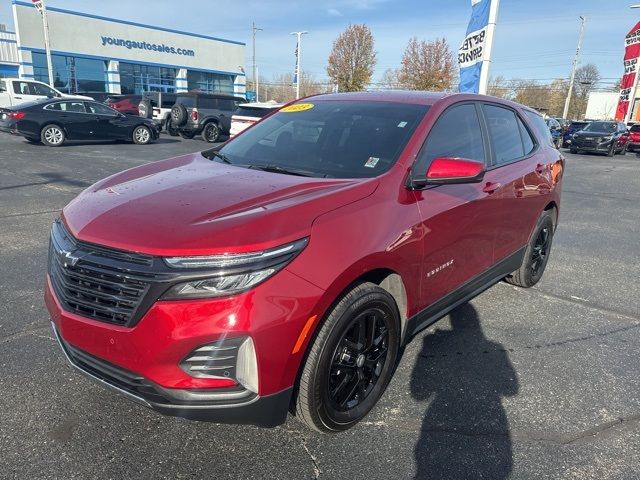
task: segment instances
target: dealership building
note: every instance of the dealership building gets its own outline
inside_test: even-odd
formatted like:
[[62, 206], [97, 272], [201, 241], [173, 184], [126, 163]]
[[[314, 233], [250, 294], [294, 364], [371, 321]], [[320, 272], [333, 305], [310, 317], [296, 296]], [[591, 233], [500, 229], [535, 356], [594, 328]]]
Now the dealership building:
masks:
[[[47, 7], [54, 85], [57, 89], [67, 93], [98, 92], [137, 94], [147, 91], [182, 92], [189, 91], [220, 92], [244, 96], [246, 91], [244, 70], [245, 44], [241, 42], [110, 18], [51, 7]], [[31, 2], [13, 0], [14, 31], [0, 28], [0, 78], [13, 76], [49, 82], [42, 18]]]

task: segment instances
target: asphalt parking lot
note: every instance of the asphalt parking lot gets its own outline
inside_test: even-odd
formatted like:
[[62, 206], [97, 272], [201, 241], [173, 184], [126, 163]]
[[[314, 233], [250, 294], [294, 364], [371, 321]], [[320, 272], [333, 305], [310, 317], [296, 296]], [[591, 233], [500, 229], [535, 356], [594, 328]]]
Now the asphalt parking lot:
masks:
[[93, 384], [68, 367], [53, 337], [42, 298], [49, 227], [61, 208], [79, 192], [100, 178], [130, 167], [206, 148], [204, 142], [163, 136], [158, 143], [147, 146], [120, 144], [71, 145], [56, 149], [27, 144], [23, 139], [0, 133], [0, 445], [0, 478], [244, 478], [299, 479], [314, 478], [389, 479], [403, 478], [448, 479], [640, 479], [640, 281], [640, 159], [632, 154], [617, 157], [567, 155], [567, 162], [561, 219], [547, 273], [538, 287], [527, 291], [500, 283], [420, 335], [408, 347], [394, 379], [380, 403], [362, 424], [341, 435], [321, 436], [306, 430], [293, 418], [277, 429], [199, 423], [160, 416]]

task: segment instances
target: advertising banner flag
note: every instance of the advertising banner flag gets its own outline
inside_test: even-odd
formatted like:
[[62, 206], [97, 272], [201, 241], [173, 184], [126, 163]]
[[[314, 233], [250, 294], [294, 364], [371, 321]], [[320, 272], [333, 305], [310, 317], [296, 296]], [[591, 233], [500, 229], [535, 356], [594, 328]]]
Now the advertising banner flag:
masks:
[[472, 6], [472, 16], [467, 29], [467, 35], [459, 50], [460, 81], [459, 88], [460, 92], [465, 93], [478, 93], [480, 90], [480, 81], [483, 62], [487, 54], [487, 48], [488, 30], [491, 11], [491, 6], [492, 0], [471, 0]]
[[624, 121], [629, 113], [629, 108], [633, 108], [634, 99], [631, 97], [636, 95], [635, 90], [638, 83], [637, 77], [638, 73], [638, 64], [640, 57], [640, 23], [639, 21], [627, 35], [625, 39], [624, 74], [621, 81], [621, 86], [620, 97], [616, 113], [616, 120], [620, 121]]

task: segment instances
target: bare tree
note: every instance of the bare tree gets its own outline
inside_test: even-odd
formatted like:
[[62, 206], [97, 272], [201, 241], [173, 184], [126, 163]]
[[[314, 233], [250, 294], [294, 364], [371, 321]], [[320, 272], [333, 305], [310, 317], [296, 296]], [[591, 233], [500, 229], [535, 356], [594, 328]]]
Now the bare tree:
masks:
[[456, 69], [454, 55], [447, 42], [444, 38], [433, 41], [419, 41], [414, 37], [409, 42], [405, 50], [402, 60], [402, 64], [399, 74], [399, 80], [403, 87], [414, 90], [423, 90], [440, 91], [452, 89], [456, 78]]
[[338, 87], [339, 91], [361, 91], [368, 85], [371, 79], [376, 62], [376, 53], [374, 49], [374, 39], [370, 30], [365, 24], [360, 25], [349, 25], [345, 31], [334, 41], [332, 51], [328, 59], [327, 74]]
[[510, 88], [509, 83], [503, 76], [498, 76], [494, 78], [490, 78], [488, 88], [488, 95], [508, 99], [512, 98], [512, 93]]
[[[289, 102], [295, 99], [295, 87], [293, 81], [293, 74], [288, 73], [275, 76], [271, 82], [261, 78], [261, 82], [260, 86], [261, 92], [261, 99], [268, 101], [271, 100], [281, 103]], [[300, 77], [300, 93], [302, 97], [325, 92], [326, 90], [325, 86], [321, 84], [309, 73], [303, 70]]]
[[387, 69], [384, 73], [380, 81], [382, 88], [390, 90], [400, 89], [402, 86], [399, 80], [399, 69]]
[[586, 112], [589, 94], [596, 88], [601, 78], [600, 72], [596, 65], [592, 64], [586, 64], [576, 71], [574, 95], [572, 96], [569, 114], [570, 118], [583, 118]]

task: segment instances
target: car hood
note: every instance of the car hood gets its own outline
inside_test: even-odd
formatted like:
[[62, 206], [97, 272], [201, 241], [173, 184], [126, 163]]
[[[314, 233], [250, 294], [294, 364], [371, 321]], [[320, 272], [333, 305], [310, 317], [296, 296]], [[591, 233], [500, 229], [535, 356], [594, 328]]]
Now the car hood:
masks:
[[80, 240], [124, 250], [162, 256], [201, 255], [259, 250], [279, 245], [308, 236], [313, 222], [318, 216], [371, 195], [378, 185], [378, 179], [319, 179], [264, 172], [226, 165], [205, 159], [200, 152], [131, 169], [103, 180], [85, 190], [63, 210], [63, 220], [73, 235]]
[[587, 131], [579, 131], [575, 134], [580, 137], [607, 137], [615, 135], [615, 132], [609, 132]]

